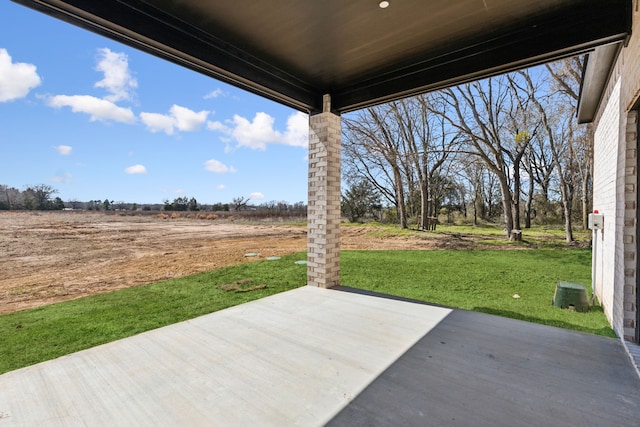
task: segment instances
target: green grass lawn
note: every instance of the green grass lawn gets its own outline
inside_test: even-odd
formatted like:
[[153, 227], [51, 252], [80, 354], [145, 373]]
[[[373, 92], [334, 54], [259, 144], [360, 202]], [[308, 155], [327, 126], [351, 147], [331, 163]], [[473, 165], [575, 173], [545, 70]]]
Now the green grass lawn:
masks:
[[[195, 275], [127, 289], [0, 316], [0, 373], [5, 372], [108, 342], [205, 314], [304, 285], [306, 280], [306, 266], [293, 263], [306, 257], [305, 253], [298, 253], [273, 261], [263, 260]], [[601, 310], [598, 306], [589, 313], [576, 313], [552, 307], [551, 301], [557, 280], [577, 281], [586, 285], [590, 283], [590, 250], [556, 250], [486, 251], [342, 251], [342, 281], [344, 285], [455, 307], [479, 311], [608, 336], [614, 336]], [[252, 280], [245, 287], [267, 284], [267, 288], [248, 292], [223, 291], [218, 287], [242, 280]], [[512, 298], [517, 292], [521, 299]]]
[[[458, 241], [463, 248], [470, 249], [490, 249], [495, 246], [534, 249], [563, 249], [567, 248], [564, 228], [557, 226], [534, 226], [523, 230], [523, 241], [508, 242], [504, 231], [501, 227], [494, 224], [487, 224], [474, 226], [470, 225], [438, 224], [436, 231], [421, 232], [413, 228], [402, 229], [393, 224], [367, 223], [343, 223], [342, 226], [350, 228], [365, 227], [373, 228], [368, 234], [376, 238], [394, 237], [413, 237], [425, 239], [443, 239], [454, 242]], [[586, 248], [591, 237], [591, 230], [574, 229], [573, 236], [575, 241], [572, 247], [581, 246]], [[467, 241], [460, 241], [461, 237]]]
[[[294, 264], [295, 260], [305, 259], [305, 253], [299, 253], [274, 261], [259, 261], [204, 273], [60, 303], [0, 316], [0, 373], [39, 362], [185, 320], [304, 285], [306, 280], [306, 266]], [[254, 283], [245, 286], [268, 284], [265, 289], [248, 292], [222, 291], [219, 286], [249, 279]]]
[[[344, 251], [342, 255], [341, 280], [343, 285], [459, 308], [487, 313], [596, 334], [615, 337], [600, 307], [596, 306], [588, 313], [573, 312], [553, 307], [552, 301], [556, 283], [561, 280], [585, 284], [590, 297], [591, 250], [483, 250], [479, 251]], [[520, 298], [513, 298], [517, 294]]]

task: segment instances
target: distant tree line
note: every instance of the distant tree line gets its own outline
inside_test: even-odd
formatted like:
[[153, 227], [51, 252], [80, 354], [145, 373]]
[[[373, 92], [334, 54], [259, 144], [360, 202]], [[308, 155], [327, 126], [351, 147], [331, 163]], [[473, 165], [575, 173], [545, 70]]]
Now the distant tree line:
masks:
[[264, 216], [274, 216], [286, 214], [290, 216], [306, 216], [307, 206], [304, 202], [290, 203], [283, 201], [269, 201], [258, 204], [251, 204], [249, 197], [238, 197], [233, 199], [232, 203], [226, 203], [200, 204], [195, 197], [178, 197], [171, 201], [167, 199], [161, 204], [128, 203], [123, 201], [115, 201], [107, 198], [84, 201], [72, 199], [65, 202], [59, 197], [54, 197], [59, 191], [50, 185], [41, 184], [27, 187], [21, 190], [5, 185], [0, 184], [0, 210], [75, 210], [98, 211], [161, 211], [184, 212], [225, 212], [256, 211], [264, 213]]
[[269, 201], [258, 204], [250, 204], [250, 197], [239, 197], [233, 198], [231, 203], [217, 203], [210, 205], [201, 205], [195, 198], [179, 197], [171, 201], [165, 200], [162, 209], [165, 211], [186, 211], [193, 212], [202, 211], [225, 212], [258, 211], [276, 214], [282, 214], [287, 213], [291, 214], [306, 215], [307, 205], [303, 202], [299, 202], [292, 204], [285, 201]]

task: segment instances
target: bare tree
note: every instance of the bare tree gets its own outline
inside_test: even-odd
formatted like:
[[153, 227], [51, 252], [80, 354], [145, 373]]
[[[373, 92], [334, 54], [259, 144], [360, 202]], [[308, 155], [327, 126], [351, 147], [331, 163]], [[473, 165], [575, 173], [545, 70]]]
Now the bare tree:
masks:
[[458, 160], [462, 167], [458, 170], [457, 175], [467, 188], [467, 192], [471, 194], [471, 201], [473, 217], [472, 222], [474, 226], [478, 226], [478, 220], [484, 218], [484, 206], [482, 194], [483, 181], [483, 174], [484, 164], [475, 157], [462, 157]]
[[[587, 217], [590, 210], [590, 202], [592, 198], [593, 154], [593, 129], [591, 123], [575, 128], [573, 134], [575, 138], [574, 142], [573, 153], [576, 157], [577, 172], [580, 183], [580, 192], [583, 230], [587, 228]], [[552, 79], [552, 89], [563, 99], [571, 104], [575, 110], [579, 99], [579, 91], [585, 64], [585, 56], [575, 56], [545, 65]]]
[[248, 203], [250, 199], [249, 197], [245, 197], [242, 196], [234, 198], [233, 197], [231, 205], [235, 211], [240, 211], [244, 209], [246, 209]]
[[[345, 157], [350, 157], [357, 170], [370, 180], [374, 186], [380, 190], [383, 196], [391, 200], [398, 210], [398, 216], [401, 228], [408, 228], [405, 192], [405, 182], [403, 172], [403, 165], [401, 159], [405, 157], [403, 142], [395, 130], [386, 124], [390, 111], [382, 105], [365, 109], [354, 119], [344, 119], [345, 129]], [[392, 192], [386, 186], [381, 184], [379, 177], [380, 173], [391, 184]]]
[[496, 177], [500, 186], [505, 228], [508, 237], [513, 238], [519, 236], [512, 231], [520, 228], [519, 202], [520, 198], [520, 164], [531, 139], [532, 132], [523, 128], [526, 127], [524, 107], [530, 95], [517, 89], [511, 80], [513, 76], [500, 76], [444, 90], [447, 102], [453, 109], [455, 115], [444, 115], [451, 125], [462, 132], [469, 148], [469, 153], [479, 157]]
[[364, 110], [354, 118], [344, 120], [343, 156], [345, 164], [345, 177], [355, 183], [361, 178], [367, 179], [380, 193], [382, 197], [397, 207], [401, 228], [407, 228], [407, 217], [418, 215], [420, 227], [424, 228], [428, 217], [436, 215], [436, 200], [437, 186], [447, 182], [441, 179], [437, 180], [433, 177], [440, 176], [458, 138], [458, 131], [451, 132], [451, 128], [441, 114], [434, 114], [433, 110], [442, 110], [446, 105], [439, 94], [426, 94], [393, 102]]
[[[419, 224], [420, 228], [426, 228], [427, 218], [437, 215], [434, 195], [437, 191], [438, 182], [434, 179], [440, 172], [444, 164], [455, 149], [455, 144], [459, 136], [459, 132], [448, 132], [446, 121], [441, 114], [434, 114], [435, 110], [441, 112], [446, 104], [438, 93], [434, 94], [422, 95], [390, 103], [389, 106], [399, 133], [405, 143], [409, 169], [414, 171], [420, 195]], [[407, 182], [409, 188], [414, 188], [411, 182]]]
[[386, 161], [379, 151], [374, 145], [365, 143], [367, 139], [362, 137], [357, 129], [359, 121], [359, 118], [354, 119], [344, 119], [344, 125], [343, 129], [344, 135], [342, 144], [343, 170], [346, 181], [356, 181], [361, 177], [370, 182], [387, 202], [389, 205], [396, 205], [396, 195], [394, 190], [393, 177], [386, 166]]
[[566, 239], [568, 243], [573, 241], [572, 222], [572, 208], [576, 185], [577, 172], [579, 168], [575, 151], [577, 124], [574, 118], [575, 106], [560, 101], [550, 93], [546, 96], [544, 106], [539, 89], [537, 93], [532, 79], [528, 73], [520, 72], [531, 92], [540, 94], [533, 97], [532, 101], [541, 118], [551, 152], [558, 180], [564, 214]]

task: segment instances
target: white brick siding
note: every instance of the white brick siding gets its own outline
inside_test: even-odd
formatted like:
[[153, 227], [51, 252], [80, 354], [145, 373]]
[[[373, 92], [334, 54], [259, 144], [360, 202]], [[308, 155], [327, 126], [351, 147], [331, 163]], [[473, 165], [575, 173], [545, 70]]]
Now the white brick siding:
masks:
[[617, 331], [622, 327], [620, 320], [616, 328], [613, 310], [614, 300], [616, 270], [620, 269], [617, 261], [620, 257], [616, 243], [616, 230], [618, 226], [617, 211], [618, 213], [617, 198], [619, 159], [619, 152], [618, 148], [619, 138], [620, 104], [620, 81], [618, 80], [610, 94], [605, 108], [600, 118], [594, 137], [594, 184], [593, 207], [604, 215], [604, 229], [593, 234], [598, 240], [594, 245], [598, 251], [594, 255], [595, 277], [595, 289], [607, 317]]
[[594, 254], [595, 278], [597, 294], [604, 308], [605, 313], [617, 334], [627, 340], [634, 341], [637, 327], [636, 321], [637, 267], [638, 243], [636, 239], [637, 197], [637, 152], [638, 148], [637, 119], [638, 97], [640, 93], [640, 13], [636, 4], [633, 15], [633, 32], [628, 44], [621, 52], [615, 65], [594, 123], [594, 209], [598, 209], [605, 216], [604, 231], [598, 243], [598, 254]]

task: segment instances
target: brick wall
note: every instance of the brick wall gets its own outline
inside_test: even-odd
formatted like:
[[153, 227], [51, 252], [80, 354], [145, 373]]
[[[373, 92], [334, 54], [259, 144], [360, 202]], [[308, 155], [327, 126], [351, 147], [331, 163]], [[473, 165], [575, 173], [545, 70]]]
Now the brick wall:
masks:
[[636, 282], [637, 268], [636, 258], [638, 255], [636, 238], [637, 216], [637, 186], [638, 182], [637, 169], [637, 153], [638, 143], [637, 126], [638, 114], [637, 110], [632, 110], [626, 116], [626, 127], [624, 136], [625, 146], [624, 191], [624, 218], [623, 233], [624, 259], [623, 290], [620, 296], [620, 301], [616, 300], [617, 312], [622, 311], [619, 315], [623, 318], [623, 335], [626, 340], [635, 341], [636, 315], [636, 298], [637, 286]]
[[637, 231], [637, 187], [638, 183], [637, 158], [638, 143], [637, 126], [638, 114], [636, 109], [640, 92], [640, 20], [639, 5], [637, 0], [634, 2], [632, 38], [620, 54], [611, 76], [595, 121], [594, 162], [594, 209], [599, 209], [605, 216], [605, 230], [599, 242], [598, 254], [594, 254], [594, 265], [596, 269], [596, 289], [607, 316], [617, 334], [627, 340], [635, 340], [636, 325], [637, 261], [638, 252]]
[[621, 105], [625, 120], [621, 121], [621, 144], [624, 148], [626, 157], [624, 170], [625, 180], [625, 216], [623, 233], [625, 260], [625, 271], [621, 305], [620, 309], [623, 323], [623, 335], [626, 340], [634, 341], [636, 334], [637, 324], [636, 301], [638, 274], [637, 268], [638, 244], [636, 240], [637, 232], [637, 210], [638, 206], [637, 193], [638, 178], [637, 164], [638, 140], [637, 129], [638, 113], [637, 109], [640, 92], [640, 8], [639, 1], [635, 0], [633, 4], [633, 22], [632, 35], [627, 45], [622, 51], [618, 61], [622, 78]]
[[614, 301], [616, 272], [619, 268], [620, 253], [616, 247], [616, 240], [618, 224], [617, 194], [618, 190], [619, 150], [618, 151], [619, 135], [618, 129], [620, 118], [619, 98], [621, 85], [619, 79], [609, 91], [607, 103], [601, 114], [595, 129], [594, 142], [594, 184], [593, 207], [604, 215], [604, 229], [594, 233], [594, 246], [596, 250], [594, 254], [594, 268], [595, 274], [594, 281], [596, 294], [604, 309], [606, 315], [616, 331], [620, 330], [622, 326], [621, 320], [617, 326], [614, 314]]
[[633, 5], [633, 14], [632, 35], [627, 45], [623, 50], [617, 62], [621, 68], [621, 73], [623, 77], [622, 86], [622, 106], [625, 111], [630, 111], [636, 103], [640, 94], [640, 0], [634, 0]]

